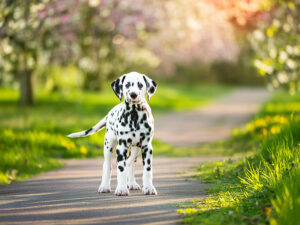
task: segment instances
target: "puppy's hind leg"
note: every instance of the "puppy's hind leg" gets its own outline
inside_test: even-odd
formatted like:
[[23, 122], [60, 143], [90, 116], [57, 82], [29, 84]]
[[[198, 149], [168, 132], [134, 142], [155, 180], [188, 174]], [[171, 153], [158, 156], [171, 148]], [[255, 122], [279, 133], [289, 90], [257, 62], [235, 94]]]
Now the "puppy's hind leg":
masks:
[[151, 142], [146, 145], [143, 145], [142, 151], [143, 165], [143, 188], [142, 190], [145, 195], [156, 195], [157, 193], [157, 192], [152, 182], [152, 158], [153, 148]]
[[130, 191], [131, 190], [139, 190], [141, 189], [137, 182], [136, 181], [134, 174], [134, 171], [135, 163], [137, 159], [140, 149], [141, 148], [136, 147], [132, 147], [131, 149], [131, 153], [129, 158], [127, 159], [126, 164], [128, 168], [127, 171], [127, 178], [128, 182], [127, 185]]
[[104, 158], [102, 176], [102, 180], [98, 190], [99, 193], [107, 193], [111, 192], [110, 182], [111, 178], [111, 160], [113, 149], [114, 149], [116, 144], [116, 140], [115, 135], [111, 132], [105, 134], [104, 148], [103, 153], [104, 151]]
[[115, 191], [115, 195], [120, 196], [122, 196], [129, 195], [129, 191], [127, 185], [127, 175], [126, 158], [128, 149], [126, 141], [124, 142], [120, 141], [121, 139], [119, 140], [119, 144], [116, 149], [117, 157], [117, 168], [118, 166], [117, 173], [117, 186]]

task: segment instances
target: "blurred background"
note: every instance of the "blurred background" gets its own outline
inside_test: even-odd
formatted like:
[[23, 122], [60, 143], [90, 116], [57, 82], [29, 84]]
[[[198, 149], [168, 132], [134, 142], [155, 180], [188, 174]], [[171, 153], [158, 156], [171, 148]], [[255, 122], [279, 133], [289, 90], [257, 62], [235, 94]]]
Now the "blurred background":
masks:
[[263, 85], [267, 82], [274, 87], [281, 85], [290, 87], [293, 93], [298, 87], [297, 80], [299, 75], [296, 60], [299, 56], [298, 18], [297, 11], [298, 3], [293, 1], [271, 0], [238, 0], [212, 1], [204, 0], [198, 1], [192, 0], [184, 1], [180, 0], [162, 1], [128, 0], [124, 1], [104, 0], [27, 0], [23, 1], [2, 1], [0, 5], [0, 36], [1, 40], [0, 83], [1, 87], [9, 87], [20, 91], [19, 98], [21, 104], [31, 104], [35, 102], [35, 94], [44, 91], [60, 93], [77, 90], [102, 90], [106, 81], [110, 81], [122, 74], [133, 70], [148, 74], [160, 80], [184, 83], [199, 82], [245, 85]]
[[0, 5], [0, 132], [1, 169], [0, 183], [4, 183], [61, 165], [54, 158], [69, 157], [90, 157], [102, 154], [103, 136], [93, 136], [83, 140], [71, 141], [64, 136], [69, 133], [87, 128], [94, 124], [119, 101], [110, 89], [110, 82], [122, 74], [132, 71], [137, 71], [148, 75], [159, 83], [158, 91], [151, 102], [154, 112], [161, 113], [177, 110], [185, 110], [200, 106], [228, 92], [237, 86], [266, 86], [270, 89], [281, 87], [294, 94], [299, 90], [299, 60], [300, 54], [299, 19], [300, 1], [270, 0], [158, 0], [151, 1], [138, 0], [1, 0]]

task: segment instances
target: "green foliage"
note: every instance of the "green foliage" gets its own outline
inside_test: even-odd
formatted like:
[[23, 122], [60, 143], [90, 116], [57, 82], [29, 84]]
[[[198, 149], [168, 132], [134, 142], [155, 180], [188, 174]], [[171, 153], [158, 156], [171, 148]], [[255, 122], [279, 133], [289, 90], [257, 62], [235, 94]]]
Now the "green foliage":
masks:
[[294, 93], [300, 89], [299, 77], [300, 71], [298, 66], [300, 57], [300, 47], [299, 43], [300, 39], [299, 32], [299, 27], [298, 25], [300, 21], [299, 13], [300, 7], [300, 0], [292, 1], [282, 1], [272, 0], [268, 8], [269, 12], [265, 12], [268, 16], [269, 19], [265, 19], [263, 22], [259, 23], [257, 28], [250, 37], [250, 41], [256, 53], [256, 56], [254, 61], [254, 65], [258, 70], [260, 74], [268, 80], [270, 87], [276, 88], [280, 86], [289, 88], [290, 92]]
[[[70, 139], [66, 137], [67, 134], [89, 128], [94, 125], [112, 108], [119, 102], [108, 84], [101, 93], [93, 92], [77, 92], [70, 89], [66, 89], [61, 92], [55, 92], [51, 93], [40, 90], [37, 96], [38, 103], [33, 107], [22, 107], [17, 105], [18, 97], [18, 92], [10, 89], [0, 89], [0, 174], [0, 183], [8, 183], [14, 180], [22, 179], [37, 173], [61, 166], [62, 164], [57, 160], [61, 158], [81, 158], [101, 156], [104, 138], [104, 130], [98, 133], [89, 137], [76, 139]], [[227, 93], [230, 89], [230, 87], [203, 85], [183, 86], [172, 84], [159, 84], [156, 94], [152, 98], [150, 104], [155, 115], [173, 110], [180, 110], [189, 109], [206, 104], [221, 95]], [[172, 148], [170, 145], [154, 140], [154, 155], [160, 155]], [[178, 155], [183, 155], [184, 152], [177, 151]]]
[[[255, 128], [238, 134], [247, 145], [250, 139], [256, 139], [255, 143], [262, 142], [257, 152], [249, 157], [233, 161], [231, 160], [206, 164], [199, 167], [197, 177], [213, 185], [209, 189], [210, 196], [200, 201], [195, 201], [186, 208], [180, 209], [178, 212], [185, 215], [184, 220], [187, 224], [269, 224], [274, 225], [299, 224], [298, 216], [300, 205], [300, 183], [299, 179], [300, 163], [300, 149], [299, 145], [300, 141], [300, 123], [299, 110], [283, 110], [282, 104], [297, 105], [300, 95], [290, 96], [285, 93], [281, 93], [264, 106], [263, 110], [256, 116], [266, 123], [254, 121], [250, 122]], [[268, 122], [272, 123], [276, 123], [279, 128], [276, 132], [272, 132], [272, 125], [268, 127]], [[270, 118], [276, 114], [279, 119], [267, 121], [261, 118]], [[268, 130], [264, 135], [263, 129]], [[284, 123], [280, 122], [283, 117]], [[272, 104], [272, 110], [269, 108]]]
[[215, 60], [214, 62], [207, 64], [197, 62], [193, 62], [188, 64], [177, 64], [174, 76], [171, 78], [177, 81], [187, 83], [195, 82], [199, 80], [206, 82], [227, 84], [234, 85], [248, 85], [246, 86], [262, 85], [265, 83], [264, 79], [260, 76], [258, 74], [256, 70], [251, 63], [251, 58], [253, 53], [245, 48], [241, 50], [238, 59], [234, 62], [230, 62], [223, 60]]

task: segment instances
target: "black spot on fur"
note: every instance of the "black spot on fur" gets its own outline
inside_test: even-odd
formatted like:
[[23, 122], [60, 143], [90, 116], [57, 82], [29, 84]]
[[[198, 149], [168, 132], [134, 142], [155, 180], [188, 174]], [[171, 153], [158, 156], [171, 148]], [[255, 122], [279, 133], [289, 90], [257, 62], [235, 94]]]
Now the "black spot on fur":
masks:
[[145, 124], [144, 122], [145, 129], [146, 127], [149, 131], [150, 133], [151, 129], [151, 128], [147, 122]]
[[157, 85], [157, 83], [156, 82], [152, 80], [152, 83], [155, 88]]
[[148, 165], [150, 165], [151, 161], [149, 158], [147, 161]]
[[128, 102], [125, 102], [126, 106], [126, 110], [130, 110], [130, 107]]
[[123, 135], [123, 132], [121, 130], [120, 134]]
[[110, 151], [111, 153], [113, 150], [113, 148], [111, 148]]
[[149, 93], [153, 94], [155, 90], [154, 86], [153, 88], [152, 86], [149, 90]]
[[143, 84], [139, 82], [138, 81], [138, 85], [137, 83], [139, 89], [141, 90], [143, 88]]
[[143, 76], [144, 82], [145, 80], [146, 87], [149, 87], [149, 84], [145, 76]]
[[117, 157], [117, 162], [123, 161], [124, 157], [123, 159], [123, 155], [119, 154]]
[[119, 140], [119, 145], [123, 145], [122, 144], [125, 146], [127, 146], [127, 144], [126, 140], [120, 139]]
[[130, 87], [130, 82], [127, 82], [125, 86], [127, 89]]
[[91, 132], [93, 128], [91, 128], [85, 131], [85, 135], [86, 135]]
[[152, 151], [151, 149], [149, 153], [152, 155]]
[[142, 153], [143, 165], [145, 165], [146, 152], [144, 150]]
[[127, 141], [128, 143], [132, 143], [132, 139], [130, 138], [128, 138]]
[[151, 167], [147, 167], [147, 171], [150, 171], [151, 169]]
[[118, 79], [114, 81], [111, 85], [112, 88], [119, 99], [121, 100], [122, 96], [122, 85], [119, 78]]
[[141, 144], [145, 139], [145, 136], [141, 136], [140, 141]]
[[137, 136], [134, 134], [136, 133], [131, 134], [133, 135], [133, 137]]
[[147, 120], [147, 116], [146, 113], [144, 113], [142, 119], [140, 121], [141, 124], [143, 124], [143, 122]]
[[118, 168], [122, 173], [124, 170], [125, 169], [121, 166], [118, 166]]
[[132, 128], [132, 122], [134, 126], [137, 130], [137, 127], [139, 127], [138, 120], [139, 119], [137, 110], [136, 109], [136, 105], [132, 105], [132, 108], [130, 112], [131, 122], [130, 120], [130, 125]]
[[123, 76], [122, 80], [122, 84], [123, 83], [126, 77], [127, 76]]

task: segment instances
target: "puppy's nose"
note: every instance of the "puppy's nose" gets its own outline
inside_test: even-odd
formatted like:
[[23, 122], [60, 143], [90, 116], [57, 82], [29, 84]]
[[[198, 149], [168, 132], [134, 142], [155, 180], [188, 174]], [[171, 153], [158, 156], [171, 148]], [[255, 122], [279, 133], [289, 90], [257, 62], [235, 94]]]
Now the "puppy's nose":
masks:
[[131, 92], [130, 95], [131, 98], [134, 99], [138, 96], [137, 95], [135, 92]]

